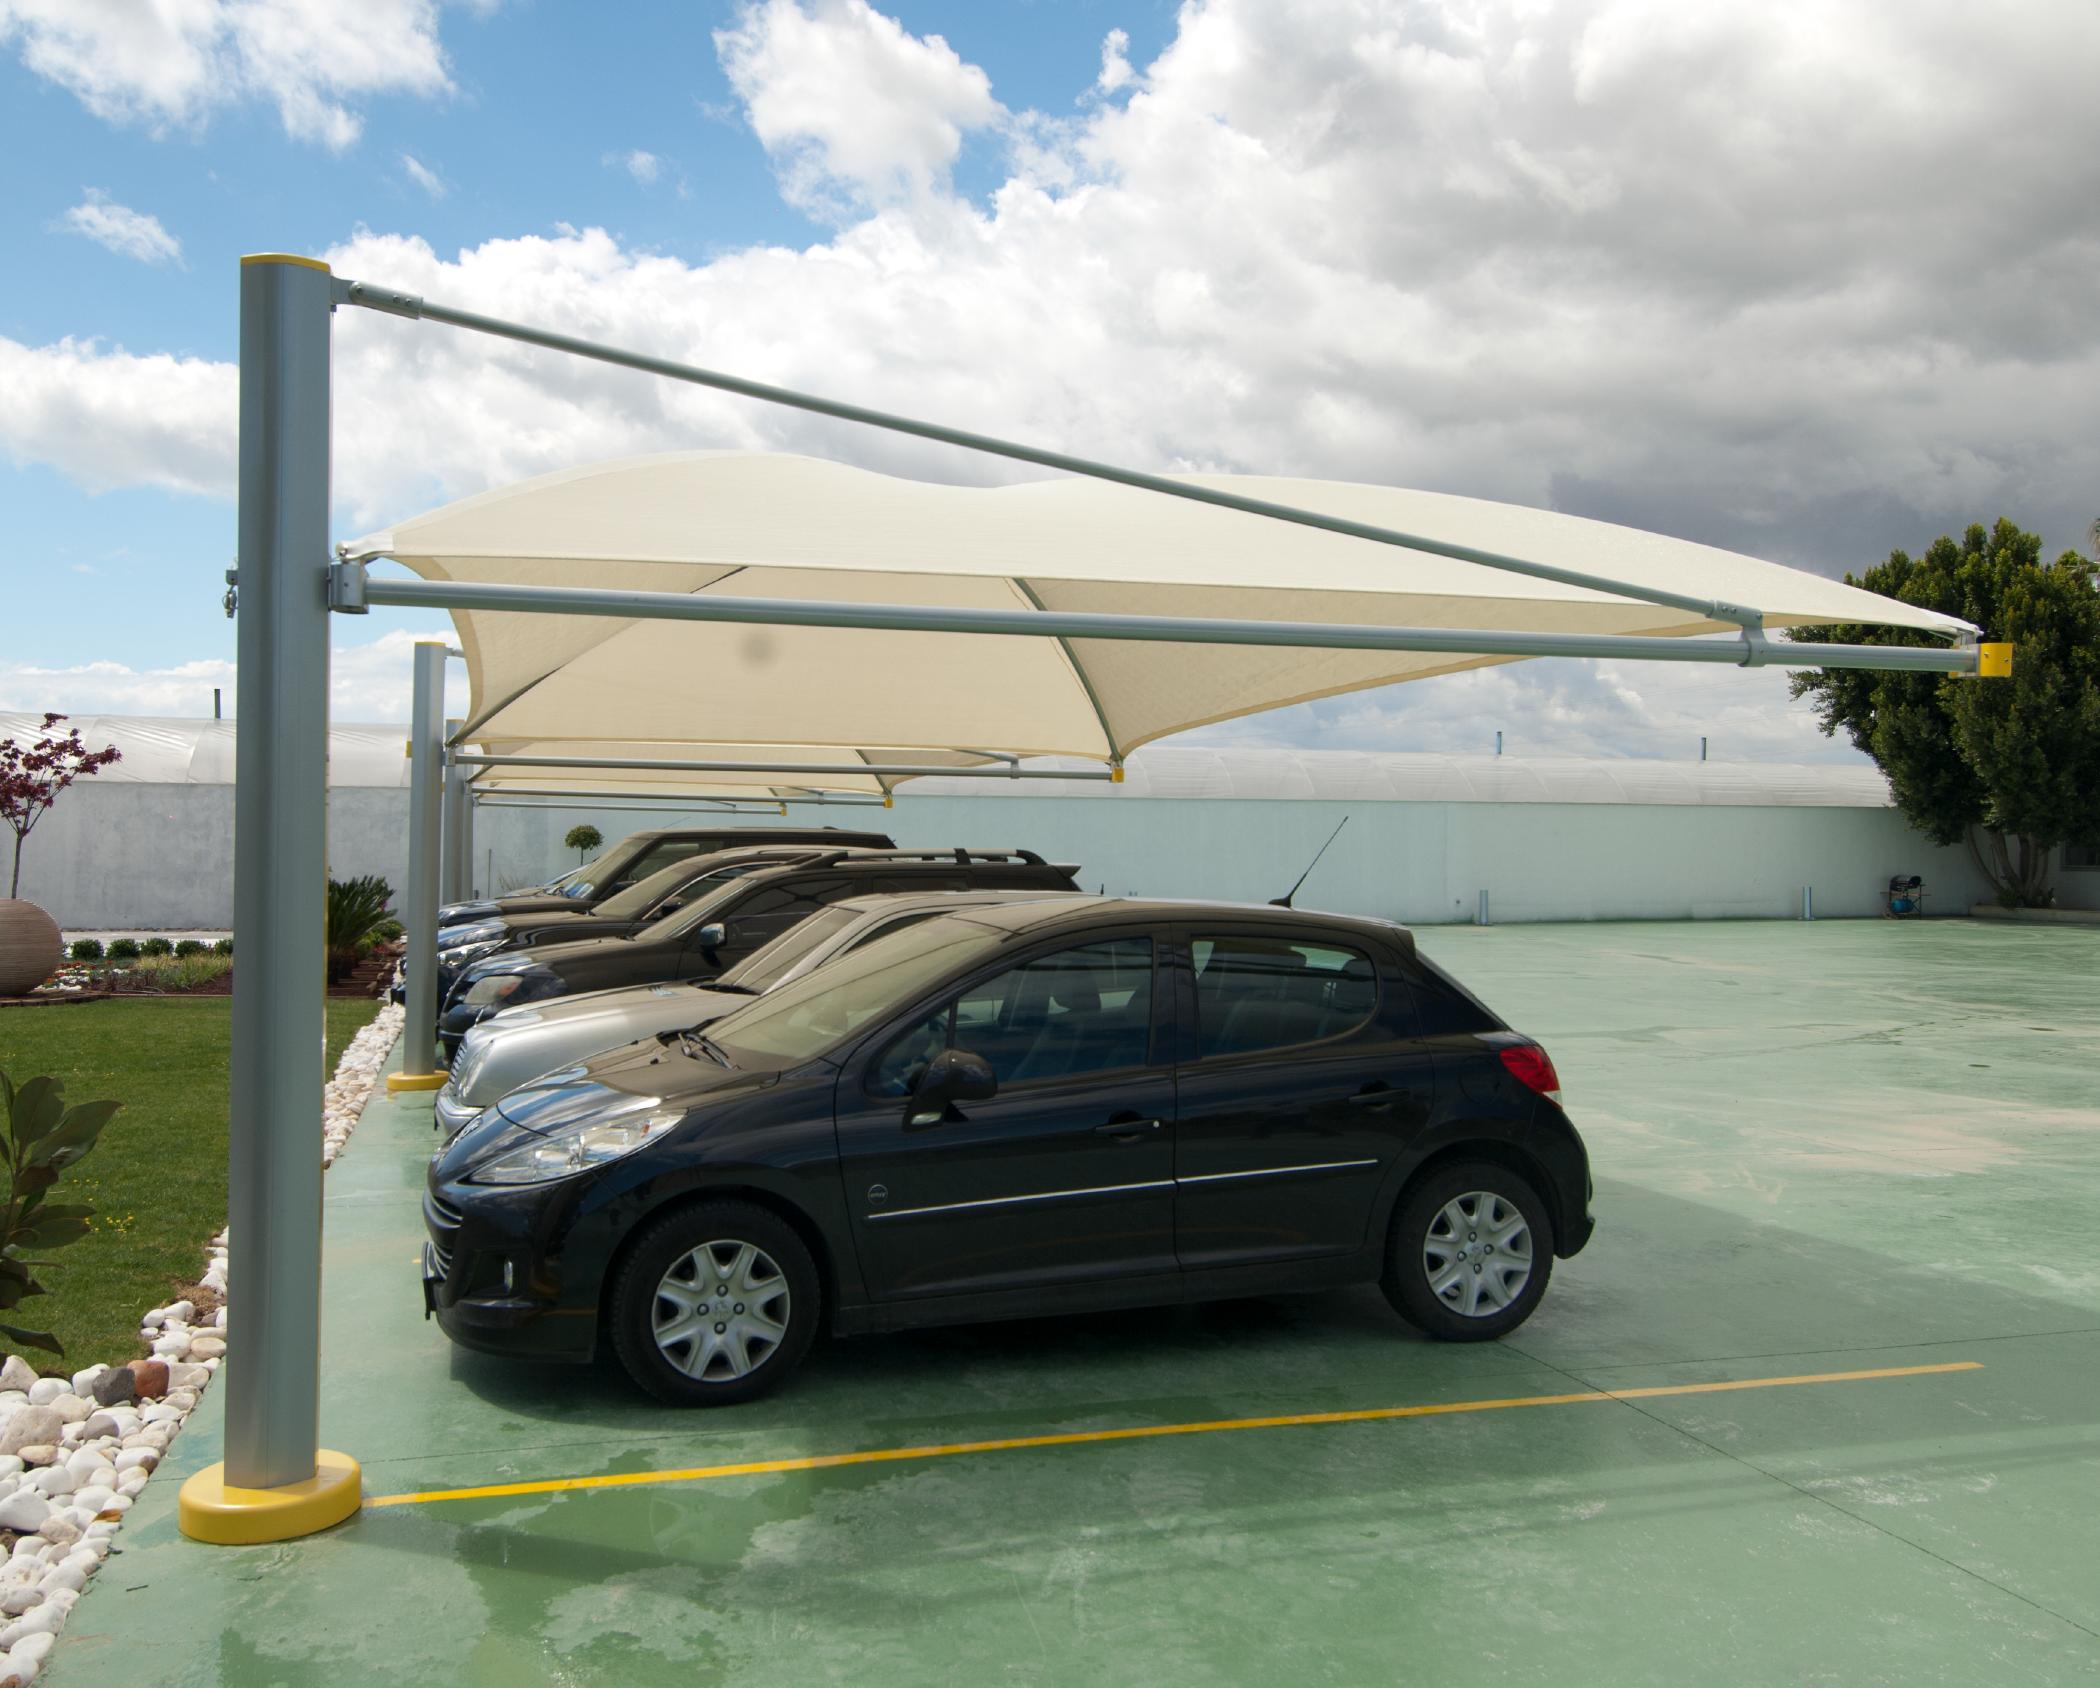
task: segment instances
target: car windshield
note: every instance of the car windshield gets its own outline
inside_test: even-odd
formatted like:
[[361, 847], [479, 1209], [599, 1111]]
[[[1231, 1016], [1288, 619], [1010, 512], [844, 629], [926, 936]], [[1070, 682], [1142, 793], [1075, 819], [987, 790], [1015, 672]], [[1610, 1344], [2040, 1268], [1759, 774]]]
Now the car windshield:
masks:
[[697, 897], [636, 933], [637, 940], [645, 942], [681, 938], [714, 918], [740, 891], [744, 872], [740, 870], [736, 880], [718, 885], [694, 887]]
[[833, 905], [810, 916], [721, 975], [717, 983], [726, 988], [747, 990], [757, 993], [771, 989], [810, 954], [864, 917], [866, 912]]
[[1013, 936], [958, 914], [936, 917], [882, 935], [712, 1023], [706, 1035], [738, 1066], [775, 1071], [820, 1056], [865, 1026], [908, 1003], [946, 974], [996, 950]]
[[693, 897], [704, 895], [720, 882], [753, 871], [754, 864], [725, 867], [701, 873], [697, 858], [689, 858], [653, 874], [598, 904], [593, 914], [611, 919], [632, 920], [647, 915], [666, 898], [685, 890], [688, 903]]
[[570, 896], [586, 895], [605, 857], [601, 856], [583, 864], [548, 883], [545, 888], [546, 892]]

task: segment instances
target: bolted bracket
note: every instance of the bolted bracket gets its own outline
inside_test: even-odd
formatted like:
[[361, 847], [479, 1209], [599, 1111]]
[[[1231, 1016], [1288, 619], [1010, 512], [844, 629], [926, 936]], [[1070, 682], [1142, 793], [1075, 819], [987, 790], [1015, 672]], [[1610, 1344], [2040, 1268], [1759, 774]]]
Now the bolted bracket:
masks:
[[421, 296], [368, 283], [337, 278], [333, 284], [333, 302], [368, 308], [414, 320], [421, 319], [423, 304]]
[[1744, 652], [1741, 665], [1746, 668], [1784, 662], [1786, 658], [1768, 638], [1762, 626], [1745, 624], [1742, 629]]
[[328, 606], [333, 612], [366, 615], [369, 611], [366, 594], [367, 574], [366, 565], [361, 561], [340, 561], [329, 565]]
[[229, 568], [225, 572], [226, 589], [222, 598], [222, 605], [227, 619], [234, 619], [237, 613], [238, 599], [238, 568]]

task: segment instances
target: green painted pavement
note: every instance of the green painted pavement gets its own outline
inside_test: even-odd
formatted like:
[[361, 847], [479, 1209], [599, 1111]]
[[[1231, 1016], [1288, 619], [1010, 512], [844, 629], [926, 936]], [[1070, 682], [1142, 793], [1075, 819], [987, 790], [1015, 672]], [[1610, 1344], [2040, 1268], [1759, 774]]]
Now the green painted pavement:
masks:
[[370, 1494], [1089, 1429], [1980, 1360], [1968, 1373], [1008, 1452], [708, 1482], [377, 1509], [320, 1538], [261, 1549], [206, 1549], [175, 1534], [173, 1480], [218, 1457], [222, 1420], [214, 1390], [177, 1442], [50, 1662], [60, 1688], [121, 1668], [174, 1684], [416, 1681], [475, 1683], [1347, 1683], [1423, 1678], [1515, 1683], [2071, 1683], [2100, 1679], [2100, 1259], [2089, 1238], [2100, 1185], [2100, 934], [1958, 921], [1435, 929], [1424, 946], [1553, 1052], [1597, 1163], [1600, 1233], [1512, 1342], [1452, 1348], [1414, 1338], [1370, 1291], [828, 1343], [784, 1395], [729, 1412], [681, 1415], [646, 1402], [610, 1373], [504, 1364], [454, 1352], [421, 1317], [415, 1275], [428, 1104], [380, 1097], [328, 1178], [323, 1440], [363, 1459]]

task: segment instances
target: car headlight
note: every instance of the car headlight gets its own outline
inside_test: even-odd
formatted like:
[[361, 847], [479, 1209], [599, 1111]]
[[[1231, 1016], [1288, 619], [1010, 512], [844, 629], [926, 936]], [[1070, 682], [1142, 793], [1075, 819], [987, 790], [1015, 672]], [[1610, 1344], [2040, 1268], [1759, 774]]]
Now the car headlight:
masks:
[[656, 1107], [653, 1099], [643, 1099], [640, 1105], [650, 1111], [608, 1115], [578, 1121], [519, 1143], [470, 1172], [469, 1181], [482, 1184], [523, 1185], [563, 1178], [632, 1153], [680, 1123], [686, 1117], [681, 1109]]
[[487, 975], [477, 980], [468, 988], [463, 1000], [469, 1007], [488, 1008], [511, 1003], [535, 1000], [561, 993], [562, 983], [557, 976], [545, 970], [533, 970]]
[[458, 966], [479, 958], [498, 949], [504, 940], [499, 937], [458, 945], [442, 945], [438, 951], [438, 960], [443, 963]]

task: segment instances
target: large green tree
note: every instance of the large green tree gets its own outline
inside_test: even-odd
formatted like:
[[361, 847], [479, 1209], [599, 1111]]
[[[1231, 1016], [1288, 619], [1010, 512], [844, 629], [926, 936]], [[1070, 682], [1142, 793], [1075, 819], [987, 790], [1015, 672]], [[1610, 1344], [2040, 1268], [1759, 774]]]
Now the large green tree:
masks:
[[[1898, 805], [1914, 827], [1941, 845], [1966, 844], [2004, 902], [2039, 907], [2054, 900], [2049, 871], [2052, 849], [2068, 841], [2100, 842], [2100, 601], [2095, 564], [2073, 550], [2044, 563], [2038, 537], [2001, 518], [1992, 530], [1972, 525], [1959, 541], [1943, 535], [1915, 560], [1901, 550], [1850, 583], [1904, 602], [1965, 618], [1983, 629], [1986, 640], [2012, 642], [2014, 663], [2010, 680], [1820, 668], [1794, 676], [1793, 695], [1812, 697], [1823, 732], [1845, 731], [1887, 774]], [[1868, 645], [1914, 642], [1915, 631], [1844, 625], [1803, 631], [1799, 638]]]

